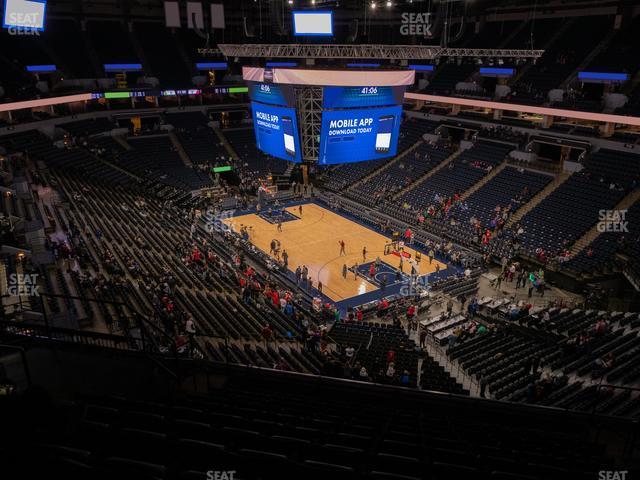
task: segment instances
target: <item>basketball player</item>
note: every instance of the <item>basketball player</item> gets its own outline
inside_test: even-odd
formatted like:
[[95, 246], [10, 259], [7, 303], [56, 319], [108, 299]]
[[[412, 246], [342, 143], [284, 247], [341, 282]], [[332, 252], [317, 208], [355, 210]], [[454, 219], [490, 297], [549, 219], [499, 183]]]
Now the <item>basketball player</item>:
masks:
[[282, 232], [282, 222], [283, 221], [279, 220], [277, 226], [277, 230], [278, 232]]
[[303, 206], [301, 204], [299, 207], [299, 216], [302, 217], [303, 210]]
[[343, 264], [342, 271], [342, 275], [345, 280], [347, 276], [347, 272], [348, 270], [346, 264]]
[[343, 240], [339, 240], [340, 250], [340, 256], [345, 255], [346, 255], [345, 247], [345, 243]]
[[363, 259], [363, 263], [366, 262], [366, 255], [367, 253], [366, 246], [364, 246], [362, 252]]

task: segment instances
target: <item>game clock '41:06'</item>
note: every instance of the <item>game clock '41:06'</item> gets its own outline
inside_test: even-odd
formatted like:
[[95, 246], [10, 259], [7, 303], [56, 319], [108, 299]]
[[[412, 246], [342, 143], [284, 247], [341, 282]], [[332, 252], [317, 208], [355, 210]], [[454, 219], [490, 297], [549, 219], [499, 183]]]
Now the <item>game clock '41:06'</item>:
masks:
[[363, 95], [374, 95], [378, 94], [378, 87], [362, 87], [363, 88], [359, 92]]

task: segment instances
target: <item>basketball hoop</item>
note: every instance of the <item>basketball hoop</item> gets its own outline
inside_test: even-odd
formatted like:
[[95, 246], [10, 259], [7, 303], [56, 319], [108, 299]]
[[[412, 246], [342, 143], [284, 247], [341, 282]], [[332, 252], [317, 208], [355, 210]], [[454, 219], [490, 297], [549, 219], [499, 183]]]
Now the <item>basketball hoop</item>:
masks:
[[270, 187], [268, 187], [262, 179], [259, 179], [260, 185], [259, 190], [264, 192], [272, 196], [276, 195], [274, 194], [276, 193], [272, 191]]

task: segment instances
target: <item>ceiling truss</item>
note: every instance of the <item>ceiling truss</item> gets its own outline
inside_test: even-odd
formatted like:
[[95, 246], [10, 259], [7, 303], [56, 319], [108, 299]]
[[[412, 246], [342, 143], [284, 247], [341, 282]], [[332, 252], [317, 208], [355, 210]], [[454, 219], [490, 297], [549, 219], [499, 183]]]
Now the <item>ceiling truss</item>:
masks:
[[471, 57], [537, 59], [543, 54], [545, 50], [493, 49], [447, 48], [436, 46], [394, 45], [337, 45], [291, 44], [220, 44], [217, 49], [199, 49], [199, 53], [204, 54], [222, 53], [227, 58], [267, 58], [352, 59], [397, 60], [431, 60], [443, 57]]

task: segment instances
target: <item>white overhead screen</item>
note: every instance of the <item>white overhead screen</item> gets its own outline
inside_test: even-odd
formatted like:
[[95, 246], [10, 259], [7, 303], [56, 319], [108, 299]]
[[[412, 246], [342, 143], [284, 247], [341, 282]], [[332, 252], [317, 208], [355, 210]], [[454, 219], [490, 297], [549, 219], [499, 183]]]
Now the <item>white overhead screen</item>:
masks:
[[164, 4], [165, 16], [166, 26], [173, 28], [175, 27], [180, 28], [181, 24], [179, 4], [177, 1], [165, 1]]
[[3, 27], [8, 28], [15, 27], [36, 30], [44, 30], [46, 4], [46, 0], [5, 0], [4, 6]]
[[[203, 6], [202, 2], [187, 2], [186, 6], [187, 26], [192, 29], [194, 28], [203, 29], [205, 21], [203, 14]], [[175, 1], [165, 1], [164, 6], [166, 27], [179, 28], [182, 26], [181, 17], [181, 8], [179, 2]], [[225, 29], [224, 4], [210, 4], [211, 27], [215, 29]]]
[[224, 4], [213, 4], [210, 6], [211, 16], [211, 24], [212, 28], [217, 29], [224, 29], [225, 27]]
[[294, 35], [299, 36], [333, 36], [333, 30], [332, 11], [312, 11], [314, 12], [292, 11], [293, 17]]
[[202, 3], [198, 2], [187, 2], [187, 20], [188, 28], [193, 29], [195, 28], [202, 29], [204, 28], [204, 20]]

